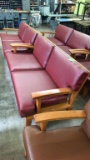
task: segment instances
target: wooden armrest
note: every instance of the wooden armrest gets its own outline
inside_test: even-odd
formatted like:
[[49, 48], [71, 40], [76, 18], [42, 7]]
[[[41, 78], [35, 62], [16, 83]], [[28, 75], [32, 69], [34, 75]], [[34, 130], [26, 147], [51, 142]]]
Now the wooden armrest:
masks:
[[90, 54], [90, 50], [86, 49], [70, 49], [69, 52], [70, 50], [71, 54]]
[[55, 34], [55, 32], [43, 31], [41, 32], [43, 36], [46, 34]]
[[70, 119], [81, 118], [86, 118], [86, 114], [84, 110], [75, 110], [77, 111], [73, 110], [74, 111], [71, 110], [69, 111], [58, 111], [50, 112], [42, 113], [34, 115], [34, 118], [36, 123], [40, 123], [40, 127], [43, 132], [46, 128], [47, 122], [51, 121], [60, 120]]
[[81, 118], [85, 118], [86, 116], [86, 114], [84, 110], [71, 110], [69, 111], [58, 111], [48, 112], [36, 114], [34, 116], [35, 122], [37, 123], [49, 121], [60, 120], [66, 119]]
[[32, 98], [35, 99], [44, 97], [49, 96], [57, 95], [68, 94], [72, 94], [73, 91], [69, 88], [62, 88], [58, 89], [55, 89], [43, 91], [37, 92], [32, 93]]
[[11, 45], [14, 51], [15, 54], [16, 52], [17, 47], [19, 47], [32, 48], [33, 50], [34, 46], [33, 45], [26, 43], [13, 43], [9, 44]]
[[4, 32], [5, 30], [7, 34], [8, 31], [18, 31], [18, 29], [12, 28], [3, 28]]

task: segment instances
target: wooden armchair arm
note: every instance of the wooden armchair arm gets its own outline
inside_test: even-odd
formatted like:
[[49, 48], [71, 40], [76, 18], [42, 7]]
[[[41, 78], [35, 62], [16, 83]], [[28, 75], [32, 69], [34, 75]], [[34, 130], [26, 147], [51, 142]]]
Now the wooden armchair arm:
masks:
[[41, 130], [45, 130], [45, 129], [47, 122], [51, 121], [60, 120], [66, 119], [81, 118], [85, 118], [86, 116], [86, 114], [84, 110], [75, 110], [77, 111], [73, 110], [74, 111], [70, 110], [72, 111], [58, 111], [50, 112], [42, 113], [34, 115], [34, 118], [36, 123], [40, 123]]
[[86, 55], [86, 59], [90, 53], [90, 50], [86, 49], [70, 49], [69, 51], [71, 52], [71, 56], [74, 58], [76, 58], [77, 53], [78, 54], [82, 54]]
[[12, 28], [3, 28], [4, 32], [5, 30], [7, 34], [8, 31], [18, 31], [18, 29]]
[[32, 93], [32, 97], [33, 99], [46, 97], [49, 96], [57, 95], [70, 94], [73, 92], [70, 88], [61, 88], [59, 89], [55, 89], [43, 91], [37, 92]]
[[[32, 98], [36, 100], [36, 106], [38, 114], [40, 112], [46, 112], [48, 109], [48, 111], [55, 110], [60, 110], [68, 108], [72, 107], [71, 106], [69, 102], [69, 98], [72, 97], [70, 96], [74, 94], [74, 90], [73, 92], [70, 88], [61, 88], [59, 89], [55, 89], [43, 91], [32, 93]], [[65, 94], [69, 95], [68, 101], [66, 102], [54, 105], [45, 107], [41, 107], [41, 103], [43, 98], [52, 96], [63, 95], [67, 95]]]
[[69, 52], [70, 50], [71, 54], [90, 54], [90, 50], [86, 49], [70, 49]]
[[41, 32], [43, 36], [46, 34], [55, 34], [55, 32], [43, 31]]
[[31, 48], [33, 49], [35, 47], [31, 44], [25, 43], [12, 43], [10, 44], [12, 47], [15, 54], [18, 47]]

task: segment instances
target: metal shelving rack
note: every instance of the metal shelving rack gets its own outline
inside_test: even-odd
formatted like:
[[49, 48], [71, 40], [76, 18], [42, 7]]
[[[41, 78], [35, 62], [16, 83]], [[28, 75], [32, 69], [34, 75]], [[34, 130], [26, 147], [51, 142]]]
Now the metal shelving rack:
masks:
[[34, 9], [38, 7], [38, 0], [30, 0], [30, 9], [34, 10]]
[[22, 0], [0, 0], [0, 8], [3, 9], [18, 9], [16, 8], [22, 9]]

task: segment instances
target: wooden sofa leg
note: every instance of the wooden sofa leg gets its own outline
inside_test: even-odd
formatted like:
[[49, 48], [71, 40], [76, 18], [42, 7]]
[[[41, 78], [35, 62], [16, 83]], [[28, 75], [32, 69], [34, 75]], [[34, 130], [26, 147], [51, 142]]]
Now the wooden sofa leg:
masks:
[[33, 116], [28, 116], [30, 117], [25, 117], [24, 126], [28, 126], [32, 124], [31, 123], [33, 118]]
[[47, 122], [41, 122], [40, 125], [41, 130], [44, 131], [46, 130]]
[[24, 153], [25, 159], [27, 157], [26, 152], [25, 150]]

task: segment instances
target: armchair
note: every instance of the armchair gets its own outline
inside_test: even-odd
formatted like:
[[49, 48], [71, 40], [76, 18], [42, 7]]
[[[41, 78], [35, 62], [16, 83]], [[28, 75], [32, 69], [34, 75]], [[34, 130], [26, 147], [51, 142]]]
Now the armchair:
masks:
[[[66, 111], [43, 113], [34, 115], [34, 118], [36, 123], [40, 123], [40, 127], [38, 126], [28, 126], [24, 128], [23, 133], [23, 138], [27, 159], [28, 160], [53, 160], [89, 160], [90, 158], [90, 99], [85, 106], [84, 109], [85, 110], [80, 110]], [[81, 118], [83, 122], [80, 126], [80, 124], [75, 126], [68, 126], [63, 128], [57, 129], [53, 129], [48, 131], [44, 131], [45, 129], [45, 124], [50, 121], [73, 119], [74, 118]], [[86, 119], [83, 121], [83, 118]]]

